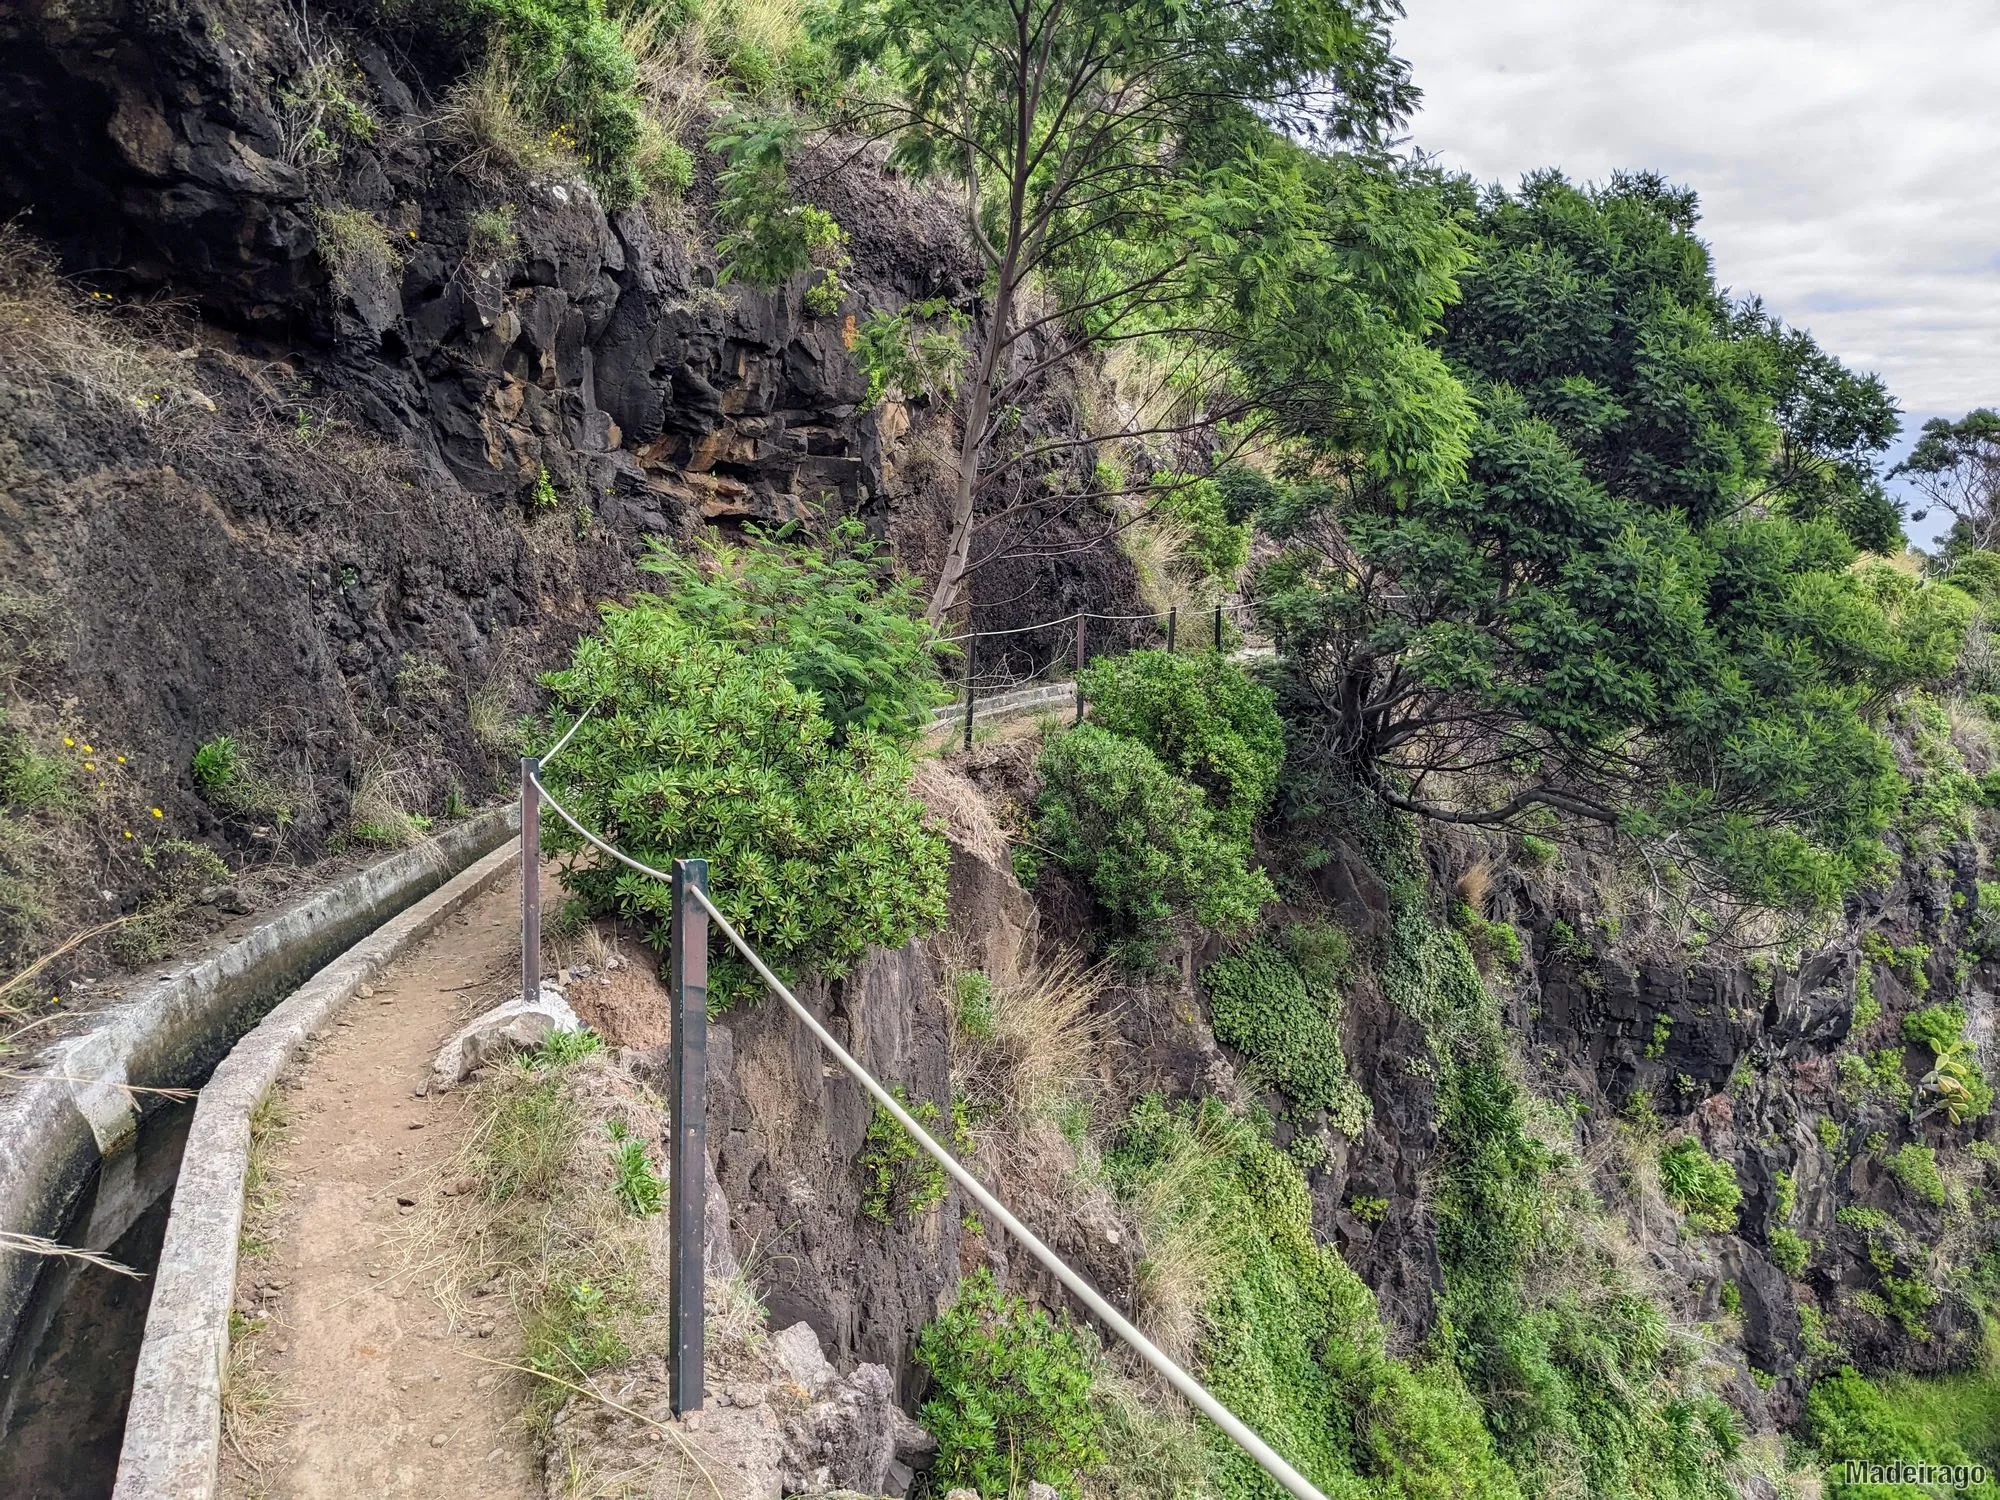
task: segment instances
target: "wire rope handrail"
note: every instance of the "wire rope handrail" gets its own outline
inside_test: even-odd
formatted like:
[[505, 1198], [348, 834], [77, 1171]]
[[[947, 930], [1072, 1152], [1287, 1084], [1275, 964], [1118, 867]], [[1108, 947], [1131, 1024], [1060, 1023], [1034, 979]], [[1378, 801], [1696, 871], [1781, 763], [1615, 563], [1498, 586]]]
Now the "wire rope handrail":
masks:
[[[984, 1211], [988, 1213], [1103, 1323], [1256, 1462], [1296, 1500], [1325, 1500], [1324, 1495], [1251, 1429], [1147, 1337], [1023, 1223], [921, 1126], [908, 1110], [851, 1055], [751, 947], [698, 883], [686, 888], [751, 967], [839, 1064]], [[621, 851], [586, 828], [550, 794], [537, 775], [527, 771], [526, 778], [543, 802], [587, 843], [636, 872], [672, 886], [671, 876]]]
[[[1175, 608], [1163, 611], [1135, 614], [1110, 614], [1085, 610], [1073, 611], [1069, 614], [1038, 623], [998, 630], [972, 630], [953, 636], [939, 638], [938, 644], [958, 644], [968, 640], [992, 639], [1048, 629], [1081, 619], [1111, 622], [1127, 622], [1167, 619], [1176, 612]], [[1214, 611], [1234, 613], [1255, 608], [1252, 600], [1203, 606], [1203, 612]]]

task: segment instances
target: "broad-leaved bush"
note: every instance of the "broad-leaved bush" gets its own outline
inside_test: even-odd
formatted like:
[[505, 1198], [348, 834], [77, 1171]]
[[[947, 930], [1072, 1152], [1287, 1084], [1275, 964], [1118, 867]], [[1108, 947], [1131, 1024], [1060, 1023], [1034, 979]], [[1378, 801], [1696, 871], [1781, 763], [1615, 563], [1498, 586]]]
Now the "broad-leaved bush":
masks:
[[[788, 616], [777, 610], [767, 628], [752, 628], [703, 603], [690, 619], [668, 598], [641, 594], [629, 604], [606, 606], [600, 632], [579, 642], [570, 667], [547, 676], [560, 726], [590, 708], [591, 714], [543, 777], [553, 795], [596, 835], [660, 870], [677, 858], [707, 858], [714, 901], [751, 944], [780, 971], [843, 974], [871, 946], [894, 948], [943, 925], [948, 852], [909, 790], [913, 763], [896, 741], [860, 723], [870, 700], [865, 688], [848, 701], [856, 717], [844, 730], [828, 717], [819, 694], [794, 679], [811, 673], [788, 643]], [[544, 819], [546, 845], [563, 853], [565, 885], [593, 909], [637, 922], [662, 949], [670, 932], [670, 888], [598, 855], [559, 820]], [[873, 668], [863, 668], [855, 681], [874, 681]]]
[[1264, 872], [1247, 866], [1248, 847], [1219, 816], [1201, 788], [1173, 772], [1146, 744], [1088, 722], [1051, 738], [1038, 761], [1043, 783], [1034, 835], [1043, 854], [1079, 878], [1109, 918], [1112, 945], [1127, 962], [1141, 967], [1168, 935], [1176, 916], [1189, 912], [1204, 926], [1229, 933], [1248, 927], [1275, 893]]
[[1155, 649], [1098, 658], [1081, 673], [1080, 685], [1097, 728], [1144, 743], [1170, 770], [1202, 789], [1219, 825], [1233, 838], [1247, 841], [1257, 820], [1271, 805], [1285, 753], [1283, 729], [1271, 691], [1250, 678], [1239, 665], [1216, 652], [1182, 655]]

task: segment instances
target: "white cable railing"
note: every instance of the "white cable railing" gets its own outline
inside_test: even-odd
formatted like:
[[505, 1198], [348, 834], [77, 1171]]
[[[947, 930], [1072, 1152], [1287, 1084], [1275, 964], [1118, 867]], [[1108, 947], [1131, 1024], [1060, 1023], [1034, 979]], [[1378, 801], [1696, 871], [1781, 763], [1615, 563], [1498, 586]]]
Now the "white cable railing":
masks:
[[[847, 1051], [752, 948], [699, 885], [687, 888], [755, 972], [838, 1063], [986, 1213], [1043, 1265], [1104, 1324], [1253, 1459], [1295, 1500], [1326, 1500], [1322, 1493], [1195, 1379], [1150, 1340], [1022, 1222], [922, 1127], [912, 1114]], [[673, 877], [623, 852], [588, 829], [550, 794], [536, 775], [527, 777], [542, 801], [592, 847], [638, 873], [671, 885]]]

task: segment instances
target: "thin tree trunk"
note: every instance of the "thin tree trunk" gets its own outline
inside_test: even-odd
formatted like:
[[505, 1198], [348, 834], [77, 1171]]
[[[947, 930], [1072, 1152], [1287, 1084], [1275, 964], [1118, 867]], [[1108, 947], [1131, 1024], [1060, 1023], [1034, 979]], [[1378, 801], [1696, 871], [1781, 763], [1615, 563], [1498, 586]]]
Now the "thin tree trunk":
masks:
[[950, 536], [941, 574], [926, 613], [927, 621], [936, 626], [956, 603], [969, 561], [974, 532], [979, 466], [991, 415], [994, 379], [1002, 353], [1010, 342], [1009, 329], [1013, 296], [1013, 270], [1019, 247], [1018, 233], [1010, 234], [1007, 254], [1002, 266], [989, 329], [968, 407], [958, 463], [958, 476]]

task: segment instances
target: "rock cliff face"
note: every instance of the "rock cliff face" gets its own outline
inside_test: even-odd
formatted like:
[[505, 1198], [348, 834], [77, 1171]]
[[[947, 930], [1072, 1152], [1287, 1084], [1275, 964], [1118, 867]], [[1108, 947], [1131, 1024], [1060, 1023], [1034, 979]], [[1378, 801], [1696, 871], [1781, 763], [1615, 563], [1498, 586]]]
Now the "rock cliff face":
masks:
[[[604, 600], [633, 592], [647, 540], [819, 513], [860, 516], [916, 570], [941, 546], [937, 483], [951, 418], [922, 400], [860, 409], [865, 387], [848, 347], [856, 314], [926, 296], [970, 303], [975, 280], [953, 208], [902, 185], [871, 157], [816, 175], [813, 190], [851, 235], [850, 297], [842, 314], [809, 316], [800, 287], [717, 289], [703, 178], [682, 205], [607, 214], [580, 178], [501, 172], [453, 132], [446, 83], [357, 30], [337, 33], [350, 88], [377, 123], [330, 155], [302, 145], [297, 89], [327, 45], [327, 18], [211, 0], [35, 2], [0, 13], [0, 220], [11, 220], [9, 291], [26, 306], [87, 296], [82, 345], [22, 342], [0, 365], [0, 570], [7, 578], [1, 669], [19, 692], [15, 722], [74, 723], [129, 755], [136, 802], [217, 843], [249, 839], [196, 796], [187, 768], [196, 745], [221, 732], [244, 739], [286, 786], [292, 846], [315, 850], [346, 828], [370, 774], [420, 814], [492, 796], [506, 776], [504, 729]], [[975, 589], [978, 624], [1004, 628], [1087, 603], [1130, 613], [1131, 565], [1108, 543], [993, 566]], [[70, 284], [36, 274], [32, 246], [49, 246]]]
[[[18, 214], [84, 288], [121, 307], [174, 299], [135, 330], [109, 313], [68, 351], [38, 345], [0, 367], [0, 594], [33, 605], [0, 617], [0, 678], [34, 714], [112, 727], [165, 818], [217, 842], [246, 838], [196, 796], [186, 768], [198, 743], [219, 732], [249, 737], [300, 790], [303, 830], [320, 841], [342, 829], [371, 766], [407, 778], [406, 800], [430, 809], [494, 794], [505, 776], [480, 728], [528, 706], [528, 680], [589, 626], [596, 603], [639, 588], [645, 539], [823, 509], [862, 516], [919, 568], [939, 543], [934, 453], [949, 416], [919, 405], [864, 409], [844, 316], [809, 316], [797, 289], [720, 288], [702, 242], [703, 184], [671, 223], [637, 209], [609, 216], [579, 180], [504, 176], [468, 156], [439, 115], [439, 81], [356, 33], [344, 40], [380, 129], [327, 163], [301, 154], [284, 98], [310, 47], [291, 22], [227, 0], [27, 0], [0, 13], [0, 220]], [[1744, 1364], [1731, 1396], [1763, 1422], [1794, 1419], [1809, 1365], [1830, 1337], [1865, 1365], [1931, 1370], [1964, 1363], [1976, 1334], [1961, 1275], [1989, 1246], [1997, 1126], [1909, 1108], [1934, 1059], [1902, 1035], [1903, 1018], [1940, 998], [1963, 1006], [1968, 1043], [1992, 1055], [2000, 968], [1985, 958], [1978, 847], [1907, 860], [1900, 881], [1791, 963], [1720, 961], [1617, 937], [1599, 892], [1522, 866], [1504, 849], [1482, 913], [1527, 935], [1522, 965], [1492, 972], [1524, 1074], [1544, 1098], [1572, 1102], [1578, 1148], [1675, 1311], [1691, 1322], [1739, 1310]], [[1048, 1279], [970, 1224], [955, 1193], [932, 1212], [879, 1225], [860, 1212], [869, 1103], [778, 1006], [761, 1004], [716, 1025], [711, 1131], [738, 1252], [752, 1257], [776, 1327], [809, 1323], [837, 1365], [882, 1364], [907, 1402], [917, 1389], [911, 1343], [961, 1270], [986, 1260], [1053, 1303]], [[1344, 1044], [1373, 1115], [1353, 1141], [1275, 1110], [1281, 1139], [1316, 1131], [1315, 1227], [1365, 1277], [1406, 1347], [1431, 1328], [1443, 1278], [1429, 1206], [1441, 1130], [1426, 1027], [1364, 968], [1346, 998]], [[1047, 946], [1086, 939], [1088, 907], [1052, 878], [1030, 899], [1014, 882], [989, 812], [1033, 790], [1018, 746], [976, 751], [938, 805], [956, 813], [951, 897], [970, 962], [1001, 978]], [[1254, 1098], [1207, 1023], [1199, 975], [1215, 945], [1186, 943], [1166, 976], [1118, 986], [1101, 999], [1106, 1114], [1149, 1091]], [[955, 1081], [940, 948], [912, 945], [804, 996], [864, 1063], [922, 1100], [949, 1101]], [[852, 235], [854, 308], [977, 294], [952, 213], [863, 160], [817, 188]], [[1690, 1234], [1620, 1145], [1630, 1124], [1687, 1131], [1734, 1169], [1745, 1196], [1735, 1233]], [[1130, 598], [1131, 568], [1109, 548], [979, 575], [978, 623], [998, 627]], [[1137, 1246], [1115, 1212], [1049, 1191], [1050, 1236], [1113, 1296], [1132, 1295]], [[1342, 844], [1317, 871], [1317, 894], [1366, 953], [1389, 941], [1392, 899], [1366, 858]], [[363, 214], [383, 237], [370, 255], [335, 254], [339, 213]], [[1473, 856], [1433, 850], [1431, 885], [1441, 891]], [[48, 285], [10, 272], [9, 295], [56, 296]], [[1807, 1242], [1804, 1264], [1787, 1267], [1779, 1231]], [[1926, 1152], [1944, 1169], [1937, 1189], [1909, 1166]], [[103, 881], [133, 873], [114, 849]], [[498, 242], [477, 220], [504, 209]]]

